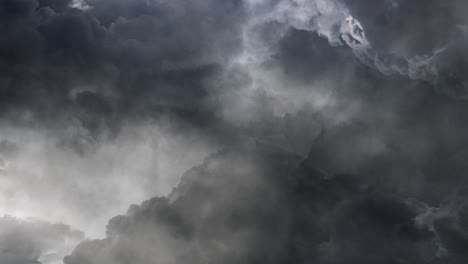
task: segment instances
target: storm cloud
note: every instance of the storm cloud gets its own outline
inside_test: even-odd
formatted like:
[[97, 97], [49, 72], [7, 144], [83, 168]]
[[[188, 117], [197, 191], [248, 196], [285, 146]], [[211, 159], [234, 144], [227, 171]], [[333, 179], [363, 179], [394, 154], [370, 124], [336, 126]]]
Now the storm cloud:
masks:
[[311, 166], [312, 159], [301, 160], [297, 156], [256, 148], [221, 152], [207, 159], [202, 165], [192, 169], [185, 174], [177, 188], [167, 197], [154, 198], [144, 202], [140, 206], [132, 205], [126, 214], [111, 219], [107, 227], [107, 239], [81, 243], [71, 255], [65, 258], [66, 264], [123, 263], [187, 263], [222, 263], [392, 263], [463, 263], [467, 258], [462, 248], [467, 244], [464, 217], [466, 206], [462, 195], [457, 201], [435, 208], [400, 193], [393, 188], [385, 188], [377, 184], [371, 185], [351, 175], [339, 174], [329, 176]]
[[467, 21], [465, 15], [468, 5], [461, 0], [439, 1], [369, 0], [191, 0], [6, 0], [0, 1], [0, 214], [8, 214], [0, 222], [0, 262], [15, 263], [115, 264], [164, 263], [466, 263], [468, 255], [463, 250], [468, 243], [466, 192], [468, 148], [466, 56]]

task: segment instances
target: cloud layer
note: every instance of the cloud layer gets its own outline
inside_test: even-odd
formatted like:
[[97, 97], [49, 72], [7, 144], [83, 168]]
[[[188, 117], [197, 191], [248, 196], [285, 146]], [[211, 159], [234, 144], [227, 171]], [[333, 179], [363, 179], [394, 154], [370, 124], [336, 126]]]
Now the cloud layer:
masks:
[[67, 264], [88, 263], [187, 263], [288, 263], [463, 263], [467, 256], [462, 249], [467, 242], [465, 220], [466, 203], [461, 193], [456, 196], [460, 199], [436, 209], [380, 184], [371, 185], [359, 178], [344, 174], [328, 176], [323, 172], [312, 167], [313, 158], [302, 161], [296, 156], [257, 148], [251, 149], [233, 150], [219, 153], [209, 158], [201, 165], [186, 173], [178, 187], [167, 197], [154, 198], [144, 202], [139, 206], [133, 205], [126, 214], [111, 219], [108, 225], [107, 239], [85, 242], [78, 246], [71, 256], [64, 258]]
[[53, 224], [33, 219], [21, 220], [9, 216], [5, 216], [0, 219], [0, 262], [8, 264], [39, 263], [52, 264], [61, 263], [64, 256], [84, 238], [82, 232], [74, 230], [63, 224]]
[[[48, 222], [24, 222], [10, 217], [0, 221], [1, 238], [9, 252], [0, 254], [0, 262], [27, 263], [58, 261], [39, 258], [45, 251], [58, 248], [66, 264], [182, 263], [465, 263], [467, 255], [462, 251], [468, 241], [465, 213], [468, 133], [466, 122], [466, 64], [467, 4], [460, 0], [441, 1], [365, 0], [193, 0], [5, 0], [0, 3], [0, 121], [0, 213], [22, 218], [36, 217]], [[62, 222], [83, 231], [90, 239], [74, 249], [60, 245], [73, 231], [49, 222]], [[56, 234], [50, 242], [45, 233]], [[110, 217], [106, 235], [103, 227]], [[17, 246], [31, 243], [29, 249]]]

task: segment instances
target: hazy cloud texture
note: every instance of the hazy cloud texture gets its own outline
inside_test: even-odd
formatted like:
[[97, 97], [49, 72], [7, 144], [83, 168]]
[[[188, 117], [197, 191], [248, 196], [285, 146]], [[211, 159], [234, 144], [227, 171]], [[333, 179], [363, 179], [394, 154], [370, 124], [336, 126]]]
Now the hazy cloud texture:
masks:
[[[7, 215], [0, 222], [0, 262], [8, 264], [40, 263], [55, 264], [65, 255], [64, 264], [233, 263], [466, 263], [468, 238], [466, 195], [468, 148], [466, 56], [467, 5], [464, 1], [344, 0], [4, 0], [0, 2], [0, 204], [0, 214]], [[75, 243], [89, 237], [73, 250]]]

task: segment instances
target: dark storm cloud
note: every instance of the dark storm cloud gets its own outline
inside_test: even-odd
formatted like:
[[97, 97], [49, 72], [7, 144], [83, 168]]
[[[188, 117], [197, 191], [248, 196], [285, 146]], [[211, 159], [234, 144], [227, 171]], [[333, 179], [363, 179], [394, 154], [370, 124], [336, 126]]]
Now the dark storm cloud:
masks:
[[[465, 135], [468, 131], [463, 113], [467, 112], [466, 103], [439, 92], [433, 85], [424, 81], [412, 80], [396, 75], [390, 76], [381, 74], [378, 70], [364, 65], [345, 47], [330, 47], [325, 39], [321, 38], [315, 33], [303, 30], [290, 30], [281, 40], [277, 48], [277, 54], [273, 59], [286, 75], [289, 81], [287, 89], [292, 93], [302, 85], [308, 85], [311, 92], [320, 89], [321, 85], [332, 91], [328, 95], [334, 99], [334, 104], [321, 109], [316, 107], [309, 108], [301, 116], [302, 123], [313, 122], [320, 132], [315, 142], [303, 141], [312, 150], [309, 155], [318, 167], [330, 173], [350, 173], [368, 177], [372, 181], [385, 181], [391, 185], [398, 185], [403, 189], [445, 196], [457, 182], [463, 185], [467, 184], [464, 175], [466, 171], [465, 166], [467, 141]], [[358, 109], [341, 122], [335, 122], [356, 103]], [[325, 79], [332, 83], [331, 87], [316, 81]], [[295, 123], [288, 123], [285, 130], [291, 130]]]
[[[466, 208], [461, 188], [466, 185], [466, 125], [463, 117], [466, 110], [466, 103], [438, 92], [431, 83], [398, 76], [387, 76], [372, 67], [366, 67], [346, 47], [333, 47], [313, 32], [292, 29], [282, 37], [271, 60], [260, 67], [278, 69], [291, 86], [284, 88], [294, 94], [296, 88], [322, 78], [331, 80], [335, 89], [332, 95], [337, 105], [322, 108], [303, 108], [301, 112], [291, 113], [278, 118], [266, 110], [249, 129], [237, 131], [255, 136], [253, 141], [244, 141], [250, 147], [227, 151], [210, 157], [201, 165], [187, 172], [176, 189], [167, 197], [153, 198], [138, 206], [132, 206], [126, 215], [114, 217], [109, 223], [107, 239], [81, 243], [64, 262], [68, 264], [88, 263], [145, 263], [155, 261], [167, 263], [308, 263], [340, 264], [359, 263], [465, 263], [467, 257], [462, 249], [467, 242], [465, 214]], [[342, 114], [354, 101], [359, 104], [358, 110], [349, 118], [336, 122], [336, 114]], [[305, 144], [309, 155], [304, 159], [291, 153], [304, 153], [299, 144]], [[308, 132], [304, 137], [294, 131]], [[269, 109], [268, 99], [262, 107]]]
[[[59, 220], [84, 229], [92, 236], [100, 236], [104, 227], [102, 223], [130, 204], [159, 193], [167, 193], [183, 171], [202, 160], [211, 146], [194, 131], [193, 126], [215, 126], [217, 104], [209, 102], [208, 81], [221, 72], [228, 59], [240, 52], [240, 28], [244, 20], [244, 4], [240, 1], [170, 1], [101, 1], [8, 0], [0, 2], [0, 131], [0, 212]], [[122, 169], [117, 169], [115, 164], [121, 164]], [[159, 175], [155, 170], [165, 171]], [[190, 152], [189, 145], [194, 146]]]
[[70, 7], [71, 1], [3, 0], [0, 6], [3, 33], [0, 42], [1, 93], [0, 98], [4, 118], [28, 122], [49, 122], [71, 117], [76, 118], [82, 122], [84, 127], [92, 131], [98, 126], [110, 127], [128, 115], [156, 116], [163, 111], [196, 123], [210, 117], [204, 80], [216, 73], [228, 58], [240, 51], [240, 27], [243, 22], [243, 4], [239, 1], [193, 1], [189, 3], [174, 1], [168, 3], [156, 1], [89, 1], [85, 3], [93, 8], [88, 11], [84, 11]]
[[385, 190], [379, 185], [370, 185], [358, 177], [340, 174], [328, 176], [310, 166], [311, 158], [301, 162], [299, 157], [255, 147], [249, 149], [225, 151], [209, 158], [201, 165], [187, 172], [178, 187], [167, 197], [155, 198], [131, 207], [127, 214], [113, 218], [108, 225], [106, 240], [83, 242], [64, 262], [68, 264], [121, 263], [151, 263], [157, 261], [165, 263], [265, 263], [462, 263], [467, 260], [465, 253], [460, 249], [466, 243], [465, 222], [458, 216], [465, 213], [464, 201], [456, 206], [446, 205], [432, 211], [403, 195], [392, 194], [393, 190]]
[[300, 30], [315, 32], [327, 39], [333, 45], [342, 45], [352, 49], [361, 62], [387, 75], [401, 75], [416, 80], [423, 80], [429, 82], [442, 92], [458, 98], [463, 98], [466, 90], [465, 70], [466, 66], [465, 52], [466, 40], [466, 19], [464, 15], [467, 5], [462, 1], [400, 1], [396, 0], [366, 1], [342, 1], [338, 0], [324, 1], [320, 0], [312, 1], [298, 0], [294, 1], [252, 1], [256, 3], [273, 3], [269, 6], [258, 4], [259, 9], [266, 9], [257, 20], [276, 21]]
[[[65, 194], [56, 207], [78, 208], [82, 216], [94, 218], [114, 212], [115, 200], [134, 201], [123, 197], [151, 196], [159, 183], [146, 173], [162, 165], [152, 157], [159, 141], [145, 134], [135, 144], [132, 135], [149, 130], [188, 138], [165, 148], [177, 148], [165, 166], [174, 167], [161, 172], [186, 170], [179, 158], [192, 151], [198, 160], [215, 147], [205, 147], [202, 139], [212, 137], [217, 149], [225, 149], [188, 171], [169, 196], [152, 198], [109, 221], [106, 239], [82, 242], [66, 260], [65, 264], [174, 263], [320, 263], [328, 264], [373, 263], [466, 263], [468, 236], [463, 186], [467, 186], [468, 128], [466, 124], [465, 79], [466, 4], [461, 1], [273, 1], [203, 0], [188, 1], [105, 0], [67, 1], [4, 0], [0, 5], [2, 35], [0, 39], [0, 108], [3, 123], [34, 125], [55, 131], [53, 143], [38, 145], [49, 150], [34, 155], [22, 150], [22, 138], [0, 141], [0, 172], [19, 170], [15, 162], [41, 168], [37, 163], [51, 164], [45, 175], [32, 173], [9, 180], [12, 174], [0, 179], [40, 196], [43, 201], [56, 201], [55, 196], [43, 195], [53, 186]], [[148, 119], [169, 123], [170, 129], [161, 130], [139, 125]], [[193, 124], [202, 128], [202, 136], [191, 136]], [[100, 132], [113, 134], [115, 141], [101, 140]], [[61, 146], [72, 146], [79, 155], [67, 153]], [[95, 147], [96, 153], [88, 152], [87, 146]], [[116, 189], [124, 195], [109, 195]], [[202, 142], [194, 147], [188, 141]]]
[[371, 54], [376, 57], [371, 58], [383, 72], [396, 74], [401, 73], [415, 79], [421, 79], [429, 81], [436, 85], [436, 88], [455, 97], [465, 97], [467, 85], [466, 74], [467, 62], [465, 49], [467, 36], [466, 26], [468, 22], [465, 15], [468, 5], [463, 1], [454, 0], [441, 2], [437, 1], [402, 1], [396, 0], [364, 1], [344, 1], [350, 9], [351, 14], [359, 21], [363, 28], [372, 50]]

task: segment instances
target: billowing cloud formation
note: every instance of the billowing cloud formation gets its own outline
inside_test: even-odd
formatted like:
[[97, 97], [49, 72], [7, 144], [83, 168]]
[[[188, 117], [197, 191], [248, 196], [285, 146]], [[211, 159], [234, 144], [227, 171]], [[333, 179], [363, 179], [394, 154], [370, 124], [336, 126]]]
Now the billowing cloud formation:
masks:
[[[467, 263], [463, 250], [467, 242], [465, 193], [468, 138], [465, 71], [466, 5], [463, 1], [337, 0], [173, 0], [5, 0], [0, 3], [0, 133], [0, 213], [67, 223], [94, 239], [102, 236], [105, 222], [132, 204], [156, 196], [110, 221], [105, 239], [82, 242], [66, 260], [66, 264], [164, 263]], [[33, 233], [27, 240], [40, 241], [41, 234]]]
[[464, 46], [466, 45], [466, 17], [462, 14], [466, 12], [468, 7], [464, 1], [455, 0], [446, 2], [432, 1], [416, 2], [400, 1], [347, 1], [351, 11], [361, 23], [372, 46], [375, 51], [377, 66], [384, 72], [398, 72], [409, 75], [411, 78], [427, 80], [433, 82], [440, 89], [454, 96], [465, 96], [466, 90], [466, 65], [466, 58]]
[[[257, 81], [260, 68], [279, 52], [276, 47], [290, 27], [317, 33], [328, 40], [331, 45], [343, 45], [349, 47], [362, 62], [386, 74], [403, 74], [413, 79], [429, 81], [439, 89], [456, 96], [464, 96], [463, 64], [464, 18], [460, 13], [466, 6], [458, 0], [441, 3], [434, 1], [423, 4], [400, 1], [287, 1], [196, 1], [188, 3], [175, 1], [108, 1], [104, 0], [82, 1], [21, 0], [17, 1], [4, 1], [1, 6], [4, 35], [0, 42], [0, 59], [2, 67], [2, 116], [27, 124], [34, 123], [53, 127], [57, 120], [75, 119], [87, 131], [107, 129], [116, 133], [123, 118], [154, 118], [163, 114], [171, 114], [197, 125], [212, 126], [219, 122], [219, 112], [234, 111], [226, 108], [223, 95], [228, 87], [238, 87]], [[247, 78], [235, 79], [231, 74], [233, 64], [248, 69]]]
[[243, 4], [239, 1], [196, 1], [188, 3], [172, 1], [90, 1], [79, 4], [93, 6], [88, 11], [70, 7], [71, 1], [8, 0], [1, 3], [0, 8], [3, 35], [0, 41], [1, 92], [2, 116], [29, 123], [32, 120], [46, 122], [52, 115], [54, 120], [77, 118], [84, 128], [93, 131], [101, 127], [112, 127], [126, 115], [155, 116], [159, 113], [164, 112], [186, 117], [195, 123], [202, 122], [210, 116], [200, 115], [208, 111], [209, 105], [203, 103], [207, 92], [203, 81], [217, 71], [217, 66], [240, 50], [240, 26], [243, 20]]
[[108, 218], [134, 203], [157, 194], [167, 194], [184, 171], [200, 162], [211, 148], [209, 134], [201, 136], [194, 126], [214, 126], [215, 112], [208, 96], [208, 80], [219, 72], [219, 67], [240, 50], [240, 25], [243, 20], [243, 6], [240, 1], [218, 2], [175, 2], [167, 3], [156, 1], [93, 1], [13, 0], [0, 3], [1, 22], [4, 33], [0, 40], [0, 68], [1, 140], [15, 146], [18, 152], [14, 155], [0, 155], [1, 206], [0, 213], [8, 213], [20, 217], [30, 216], [62, 221], [86, 230], [93, 237], [101, 235]]
[[[199, 163], [212, 149], [210, 141], [202, 141], [200, 136], [186, 129], [183, 135], [176, 129], [165, 125], [161, 122], [157, 124], [149, 122], [145, 124], [127, 125], [113, 140], [102, 140], [85, 135], [80, 137], [80, 126], [70, 126], [64, 134], [48, 132], [41, 129], [34, 130], [9, 126], [0, 126], [0, 133], [3, 140], [0, 144], [0, 157], [2, 161], [0, 169], [0, 214], [9, 214], [18, 217], [34, 217], [49, 221], [61, 221], [86, 232], [89, 237], [103, 237], [105, 224], [110, 217], [125, 210], [129, 205], [143, 200], [154, 195], [166, 195], [176, 183], [186, 169]], [[69, 139], [77, 140], [80, 148], [70, 149], [69, 145], [77, 144]]]
[[345, 45], [351, 48], [362, 63], [375, 68], [387, 75], [403, 75], [416, 80], [422, 80], [430, 82], [445, 93], [458, 97], [464, 97], [466, 91], [465, 69], [466, 61], [464, 49], [466, 42], [466, 19], [462, 12], [468, 7], [464, 2], [455, 0], [442, 3], [438, 1], [412, 2], [394, 0], [364, 1], [324, 1], [320, 0], [310, 1], [295, 0], [297, 1], [252, 1], [257, 8], [264, 11], [253, 21], [276, 21], [297, 29], [315, 32], [324, 37], [333, 45]]
[[184, 263], [188, 261], [192, 263], [324, 263], [463, 263], [467, 256], [462, 249], [467, 242], [465, 219], [466, 203], [462, 197], [438, 209], [432, 208], [392, 189], [384, 189], [380, 184], [370, 185], [358, 178], [345, 174], [327, 175], [311, 166], [313, 158], [302, 161], [297, 156], [256, 148], [226, 151], [208, 158], [203, 164], [188, 171], [177, 188], [167, 197], [155, 198], [131, 207], [126, 215], [114, 217], [108, 224], [108, 237], [104, 240], [84, 242], [76, 248], [73, 254], [65, 259], [66, 264], [123, 263]]

